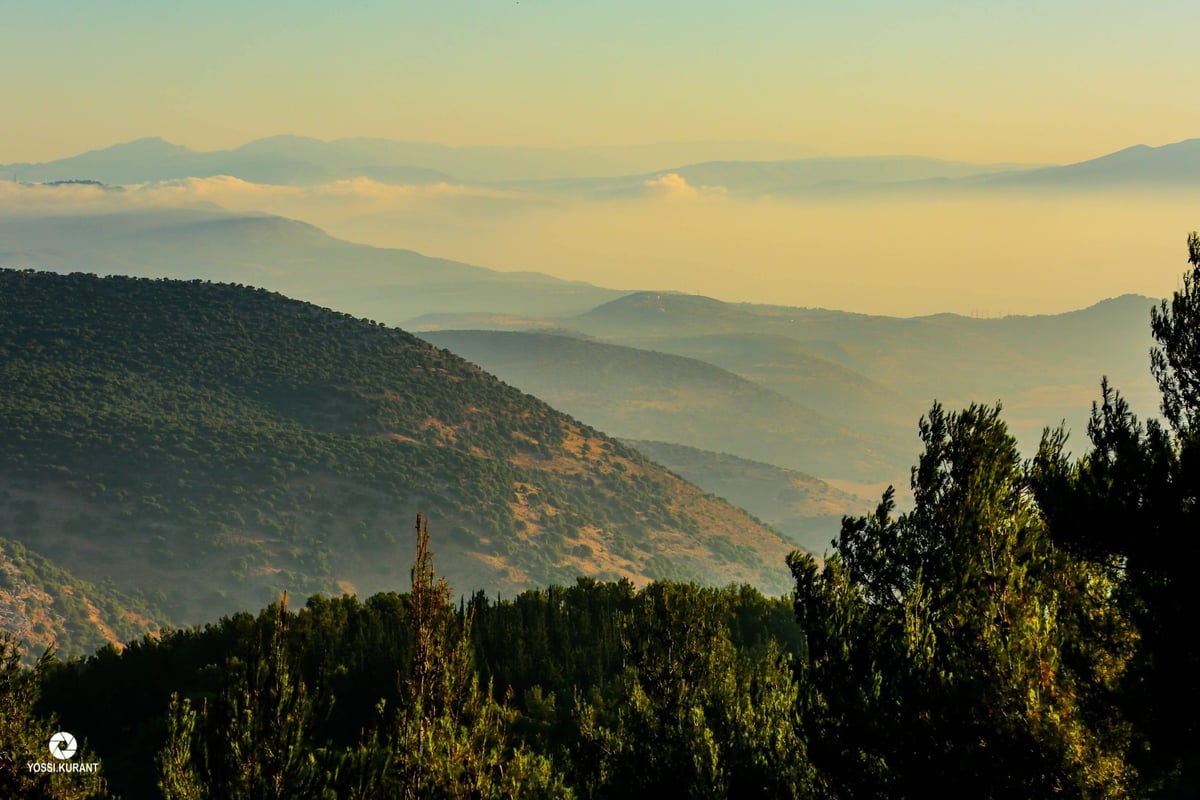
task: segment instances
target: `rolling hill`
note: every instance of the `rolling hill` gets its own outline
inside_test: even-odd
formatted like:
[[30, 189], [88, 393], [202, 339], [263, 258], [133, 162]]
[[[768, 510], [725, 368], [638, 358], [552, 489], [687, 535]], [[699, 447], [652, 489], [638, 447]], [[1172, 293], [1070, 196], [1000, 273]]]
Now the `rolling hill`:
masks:
[[782, 558], [793, 546], [743, 513], [657, 466], [622, 444], [405, 332], [245, 286], [0, 270], [0, 479], [0, 533], [81, 579], [143, 596], [178, 625], [263, 603], [285, 588], [294, 593], [394, 590], [406, 583], [413, 547], [409, 527], [418, 509], [433, 517], [438, 562], [457, 590], [510, 590], [588, 575], [644, 581], [662, 576], [718, 583], [747, 581], [777, 592], [788, 586]]
[[919, 403], [841, 363], [821, 355], [792, 338], [778, 334], [734, 333], [674, 337], [666, 336], [641, 339], [629, 335], [620, 338], [626, 345], [676, 354], [711, 363], [783, 396], [824, 416], [852, 426], [859, 431], [885, 435], [910, 425], [925, 409]]
[[469, 359], [507, 381], [596, 426], [625, 438], [658, 440], [736, 455], [818, 475], [859, 480], [884, 480], [900, 472], [912, 457], [901, 442], [858, 433], [814, 412], [791, 399], [702, 360], [548, 333], [477, 331], [440, 331], [421, 333], [422, 337]]
[[[1063, 421], [1082, 439], [1090, 403], [1098, 397], [1098, 383], [1105, 374], [1130, 400], [1138, 414], [1155, 414], [1158, 394], [1148, 368], [1148, 353], [1153, 344], [1147, 320], [1154, 299], [1129, 294], [1064, 314], [978, 319], [949, 314], [910, 318], [884, 317], [818, 309], [723, 303], [709, 298], [645, 292], [619, 298], [559, 325], [605, 341], [701, 357], [784, 392], [808, 391], [804, 383], [814, 364], [829, 362], [850, 372], [823, 373], [835, 380], [821, 383], [812, 407], [835, 400], [839, 394], [858, 394], [839, 414], [835, 405], [822, 405], [839, 424], [876, 431], [876, 420], [883, 420], [896, 435], [910, 435], [917, 419], [906, 414], [925, 411], [934, 398], [951, 407], [1002, 400], [1010, 426], [1026, 448], [1035, 447], [1042, 428]], [[758, 353], [747, 355], [746, 336], [760, 344]], [[779, 337], [792, 341], [790, 356]]]

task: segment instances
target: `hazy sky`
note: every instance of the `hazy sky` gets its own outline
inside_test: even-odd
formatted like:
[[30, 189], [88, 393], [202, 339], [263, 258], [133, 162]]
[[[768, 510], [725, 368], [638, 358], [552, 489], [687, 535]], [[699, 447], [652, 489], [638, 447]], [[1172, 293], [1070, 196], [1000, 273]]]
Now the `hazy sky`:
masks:
[[[506, 2], [192, 2], [0, 0], [0, 162], [49, 160], [151, 135], [201, 150], [221, 149], [280, 132], [322, 138], [371, 136], [462, 145], [588, 146], [703, 141], [777, 142], [825, 155], [913, 154], [983, 162], [1072, 163], [1140, 143], [1156, 145], [1200, 136], [1195, 60], [1200, 4], [1187, 2], [868, 0], [781, 2], [510, 0]], [[1071, 196], [827, 202], [734, 199], [669, 175], [647, 184], [641, 198], [573, 201], [466, 186], [404, 187], [351, 180], [310, 188], [265, 187], [222, 178], [138, 187], [122, 201], [145, 204], [213, 202], [230, 209], [276, 213], [319, 224], [336, 236], [512, 270], [530, 269], [618, 288], [675, 289], [737, 300], [823, 306], [875, 313], [1030, 313], [1071, 310], [1126, 291], [1161, 297], [1174, 289], [1183, 270], [1185, 233], [1200, 226], [1200, 199], [1190, 197]], [[45, 195], [10, 184], [0, 188], [0, 214], [33, 204], [108, 203], [108, 196]]]
[[1200, 27], [1200, 6], [1193, 1], [1015, 0], [981, 3], [952, 0], [844, 0], [835, 3], [687, 0], [400, 2], [259, 2], [0, 1], [0, 71], [6, 76], [0, 96], [0, 162], [51, 159], [151, 134], [199, 149], [218, 149], [279, 132], [327, 138], [362, 135], [463, 144], [591, 145], [728, 139], [798, 143], [824, 154], [923, 154], [963, 160], [1062, 162], [1082, 160], [1135, 143], [1163, 144], [1200, 133], [1200, 103], [1195, 102], [1195, 33]]

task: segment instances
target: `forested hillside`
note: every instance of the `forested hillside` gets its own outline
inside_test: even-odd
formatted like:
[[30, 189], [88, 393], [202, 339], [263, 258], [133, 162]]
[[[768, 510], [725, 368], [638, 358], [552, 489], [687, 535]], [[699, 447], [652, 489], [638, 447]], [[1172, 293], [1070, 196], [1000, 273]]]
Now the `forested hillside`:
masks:
[[790, 547], [780, 536], [662, 469], [622, 444], [401, 331], [240, 285], [0, 271], [0, 413], [0, 533], [91, 582], [140, 596], [181, 624], [267, 603], [280, 592], [370, 592], [404, 585], [411, 551], [400, 537], [414, 508], [438, 507], [444, 537], [442, 565], [457, 590], [523, 588], [570, 580], [579, 574], [639, 581], [670, 577], [708, 582], [749, 581], [775, 592], [785, 586], [778, 568]]

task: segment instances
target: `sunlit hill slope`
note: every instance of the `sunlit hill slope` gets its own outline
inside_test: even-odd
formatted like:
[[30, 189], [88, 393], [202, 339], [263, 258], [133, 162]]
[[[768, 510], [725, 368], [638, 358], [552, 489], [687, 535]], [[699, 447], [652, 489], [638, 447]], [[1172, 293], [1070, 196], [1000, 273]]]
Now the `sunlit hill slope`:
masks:
[[177, 622], [189, 622], [268, 600], [280, 590], [363, 593], [406, 585], [412, 553], [410, 526], [418, 509], [436, 519], [438, 561], [458, 591], [512, 589], [589, 575], [751, 582], [775, 592], [787, 586], [783, 557], [791, 547], [779, 535], [603, 434], [404, 332], [240, 285], [0, 271], [0, 464], [0, 533], [93, 583], [108, 579], [115, 590], [141, 593]]

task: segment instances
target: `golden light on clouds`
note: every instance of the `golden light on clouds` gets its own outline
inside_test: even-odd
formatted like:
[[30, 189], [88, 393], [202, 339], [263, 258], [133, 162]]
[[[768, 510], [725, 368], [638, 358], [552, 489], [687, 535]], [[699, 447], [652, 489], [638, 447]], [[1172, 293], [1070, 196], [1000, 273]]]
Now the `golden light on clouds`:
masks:
[[120, 209], [183, 205], [213, 205], [233, 211], [274, 213], [316, 224], [335, 236], [380, 246], [399, 247], [503, 270], [532, 270], [615, 288], [678, 290], [731, 300], [836, 308], [871, 313], [914, 315], [948, 311], [985, 314], [1061, 312], [1128, 292], [1164, 297], [1176, 288], [1186, 232], [1200, 226], [1200, 199], [1193, 195], [966, 193], [903, 197], [882, 196], [822, 200], [731, 197], [719, 187], [693, 186], [677, 173], [646, 180], [637, 196], [585, 198], [441, 183], [424, 186], [390, 185], [362, 178], [308, 187], [266, 186], [228, 177], [181, 180], [106, 190], [91, 186], [40, 187], [0, 182], [0, 208], [10, 212]]

